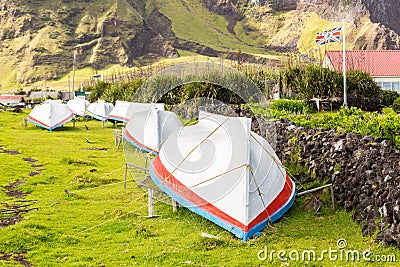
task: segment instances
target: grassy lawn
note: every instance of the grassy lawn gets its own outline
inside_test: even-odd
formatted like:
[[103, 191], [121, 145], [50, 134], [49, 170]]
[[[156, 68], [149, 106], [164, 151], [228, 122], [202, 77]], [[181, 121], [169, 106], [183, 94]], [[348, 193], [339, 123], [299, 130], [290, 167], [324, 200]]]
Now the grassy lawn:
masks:
[[[350, 214], [340, 208], [334, 213], [331, 207], [327, 190], [324, 196], [325, 205], [318, 213], [303, 211], [310, 196], [299, 197], [292, 208], [282, 219], [266, 229], [258, 236], [247, 242], [242, 242], [221, 228], [181, 207], [174, 213], [171, 206], [161, 202], [155, 203], [155, 213], [162, 216], [151, 219], [147, 218], [147, 194], [133, 182], [128, 183], [128, 188], [124, 189], [122, 185], [125, 161], [123, 148], [115, 148], [113, 133], [115, 129], [109, 122], [103, 130], [99, 121], [77, 121], [74, 128], [71, 121], [63, 128], [50, 132], [29, 124], [25, 130], [23, 120], [30, 110], [20, 114], [0, 111], [0, 151], [18, 150], [21, 154], [0, 153], [0, 202], [9, 204], [21, 199], [8, 196], [4, 187], [18, 180], [27, 181], [14, 189], [27, 193], [23, 200], [37, 200], [30, 206], [37, 209], [22, 214], [23, 220], [11, 226], [0, 228], [0, 256], [20, 252], [26, 252], [26, 260], [37, 266], [370, 266], [399, 266], [395, 263], [346, 262], [345, 258], [332, 261], [326, 253], [323, 260], [301, 260], [303, 250], [314, 250], [319, 258], [323, 250], [337, 250], [337, 240], [346, 239], [348, 245], [346, 249], [362, 252], [369, 249], [372, 253], [372, 258], [377, 255], [395, 255], [400, 262], [400, 252], [393, 247], [383, 248], [370, 237], [363, 237], [361, 233], [362, 226], [353, 221]], [[300, 255], [300, 260], [279, 261], [276, 252], [269, 261], [272, 250], [288, 252], [283, 256], [288, 258], [291, 251], [298, 251]], [[0, 260], [0, 266], [20, 266], [13, 260]], [[144, 154], [130, 154], [138, 164], [143, 164]], [[203, 232], [218, 236], [219, 240], [200, 237]], [[261, 262], [257, 255], [264, 257], [267, 249], [267, 259]], [[138, 173], [134, 177], [144, 176]], [[292, 259], [297, 256], [292, 252]], [[32, 172], [40, 173], [32, 176]]]

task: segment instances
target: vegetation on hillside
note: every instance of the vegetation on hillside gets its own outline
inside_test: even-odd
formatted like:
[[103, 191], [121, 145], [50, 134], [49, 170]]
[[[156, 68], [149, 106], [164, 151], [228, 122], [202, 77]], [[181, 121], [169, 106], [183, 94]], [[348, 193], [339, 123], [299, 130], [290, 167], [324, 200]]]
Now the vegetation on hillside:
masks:
[[[252, 5], [249, 1], [170, 1], [160, 0], [144, 1], [111, 0], [91, 1], [40, 1], [36, 3], [3, 0], [0, 15], [0, 61], [5, 62], [0, 67], [0, 90], [10, 91], [21, 86], [26, 86], [38, 81], [56, 80], [71, 70], [73, 62], [73, 50], [77, 51], [77, 68], [91, 67], [100, 70], [114, 64], [118, 64], [131, 67], [149, 64], [165, 57], [169, 58], [178, 56], [178, 49], [186, 53], [192, 53], [224, 58], [235, 59], [238, 52], [246, 56], [242, 60], [276, 66], [276, 54], [286, 57], [286, 53], [295, 53], [307, 61], [314, 61], [320, 59], [323, 52], [315, 46], [315, 34], [320, 31], [338, 26], [336, 22], [322, 18], [330, 17], [322, 13], [333, 8], [337, 3], [332, 1], [319, 7], [305, 1], [300, 9], [295, 10], [296, 1], [285, 1], [276, 5], [261, 1], [265, 6]], [[348, 48], [366, 49], [399, 48], [398, 35], [381, 24], [371, 22], [368, 13], [355, 11], [351, 8], [347, 30], [348, 34], [347, 43]], [[334, 43], [326, 49], [338, 49], [341, 44]], [[371, 12], [379, 7], [367, 6]], [[215, 3], [207, 6], [204, 2]], [[361, 11], [364, 4], [359, 4]]]

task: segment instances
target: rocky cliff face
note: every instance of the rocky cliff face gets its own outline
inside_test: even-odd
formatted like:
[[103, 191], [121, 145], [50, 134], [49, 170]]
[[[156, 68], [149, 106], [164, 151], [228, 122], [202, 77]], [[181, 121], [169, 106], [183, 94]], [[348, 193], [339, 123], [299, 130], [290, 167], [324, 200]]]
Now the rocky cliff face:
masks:
[[361, 0], [369, 11], [372, 22], [382, 24], [384, 25], [396, 33], [400, 35], [400, 1], [396, 0]]
[[338, 0], [331, 0], [327, 1], [317, 0], [298, 0], [296, 10], [303, 12], [315, 12], [322, 18], [334, 21], [338, 21], [345, 20], [348, 27], [347, 31], [348, 41], [352, 43], [351, 49], [400, 49], [400, 24], [399, 20], [400, 10], [400, 2], [393, 0], [371, 0], [349, 1], [346, 5], [342, 6], [342, 1]]
[[175, 57], [180, 56], [172, 45], [176, 39], [171, 27], [171, 21], [159, 12], [156, 6], [152, 7], [146, 6], [146, 1], [138, 1], [120, 0], [98, 5], [95, 0], [65, 1], [30, 1], [0, 0], [0, 58], [4, 62], [8, 59], [10, 67], [17, 66], [16, 76], [18, 83], [25, 84], [44, 78], [50, 79], [55, 78], [72, 67], [73, 50], [77, 51], [77, 63], [78, 67], [90, 66], [99, 69], [111, 64], [132, 65], [134, 60], [164, 57]]
[[[232, 49], [226, 44], [222, 46], [218, 43], [205, 45], [191, 36], [186, 39], [183, 33], [178, 39], [172, 28], [172, 23], [179, 24], [179, 19], [173, 16], [167, 17], [159, 10], [165, 10], [165, 6], [172, 8], [176, 5], [182, 5], [187, 7], [193, 3], [186, 0], [173, 0], [167, 5], [163, 0], [105, 0], [100, 2], [95, 0], [0, 0], [0, 85], [3, 81], [2, 76], [15, 80], [20, 84], [28, 84], [41, 79], [55, 79], [72, 68], [73, 50], [77, 51], [77, 64], [79, 68], [89, 66], [99, 69], [111, 64], [119, 64], [129, 66], [156, 60], [162, 57], [179, 57], [177, 49], [213, 56], [217, 56]], [[258, 45], [258, 49], [305, 53], [309, 47], [304, 48], [304, 36], [312, 36], [318, 29], [312, 27], [317, 19], [339, 21], [345, 16], [348, 26], [347, 32], [349, 49], [400, 49], [400, 2], [396, 0], [370, 0], [348, 1], [345, 7], [341, 7], [341, 0], [197, 0], [196, 5], [201, 4], [204, 9], [224, 17], [227, 22], [227, 33], [220, 31], [220, 35], [230, 36], [234, 42], [246, 45], [250, 48]], [[247, 42], [254, 36], [262, 41]], [[210, 23], [210, 30], [215, 30], [215, 26]], [[313, 45], [312, 40], [308, 40], [308, 46]], [[311, 25], [311, 31], [305, 25]], [[248, 51], [240, 51], [244, 54]]]
[[[210, 10], [219, 14], [228, 14], [238, 19], [251, 20], [255, 19], [258, 23], [262, 23], [267, 26], [263, 30], [263, 26], [251, 29], [263, 31], [266, 38], [269, 42], [266, 49], [271, 48], [280, 51], [293, 51], [297, 50], [299, 40], [303, 34], [302, 24], [306, 22], [310, 12], [318, 14], [320, 18], [333, 21], [340, 21], [344, 18], [349, 26], [348, 33], [348, 40], [353, 45], [349, 48], [360, 49], [400, 49], [400, 2], [396, 0], [372, 0], [346, 1], [344, 6], [342, 5], [343, 1], [339, 0], [287, 0], [283, 1], [275, 0], [250, 0], [242, 2], [234, 0], [203, 0], [205, 6]], [[279, 12], [292, 12], [287, 17], [283, 17]], [[281, 29], [286, 29], [290, 34], [285, 33]]]
[[[349, 1], [343, 6], [341, 0], [331, 0], [327, 1], [317, 0], [298, 0], [297, 10], [309, 12], [316, 12], [322, 17], [331, 20], [338, 21], [345, 19], [350, 26], [349, 33], [350, 41], [352, 41], [355, 49], [400, 49], [400, 2], [396, 0], [371, 0]], [[362, 36], [358, 33], [367, 28], [368, 29]]]

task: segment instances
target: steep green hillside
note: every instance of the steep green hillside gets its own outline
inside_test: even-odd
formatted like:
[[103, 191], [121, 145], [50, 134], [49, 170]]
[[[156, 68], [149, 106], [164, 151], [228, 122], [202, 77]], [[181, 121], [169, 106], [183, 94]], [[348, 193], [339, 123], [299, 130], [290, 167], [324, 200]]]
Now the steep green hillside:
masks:
[[[241, 50], [251, 53], [260, 53], [261, 49], [258, 47], [257, 38], [263, 36], [256, 32], [253, 33], [255, 38], [249, 38], [244, 41], [239, 37], [229, 32], [227, 28], [228, 26], [228, 21], [222, 16], [208, 11], [199, 1], [193, 0], [157, 0], [159, 6], [160, 12], [172, 20], [172, 28], [179, 39], [185, 41], [197, 42], [217, 50], [226, 52], [229, 51]], [[239, 31], [244, 31], [242, 27], [239, 26]]]
[[73, 50], [77, 50], [77, 68], [90, 67], [101, 69], [111, 64], [132, 65], [135, 60], [146, 56], [151, 58], [166, 57], [178, 57], [177, 51], [171, 46], [176, 38], [172, 31], [169, 19], [160, 13], [156, 6], [146, 11], [146, 1], [110, 0], [100, 0], [70, 1], [64, 0], [44, 1], [18, 1], [0, 0], [0, 60], [8, 63], [1, 66], [0, 81], [4, 89], [12, 85], [21, 84], [26, 85], [42, 79], [57, 79], [72, 67]]
[[[340, 49], [340, 44], [333, 44], [326, 47], [317, 47], [314, 40], [316, 33], [340, 25], [341, 17], [346, 17], [347, 35], [347, 47], [359, 49], [400, 49], [399, 31], [387, 18], [395, 18], [397, 4], [390, 0], [384, 1], [376, 7], [368, 0], [357, 2], [346, 1], [345, 9], [338, 6], [339, 1], [295, 0], [280, 1], [196, 0], [43, 0], [34, 1], [0, 0], [0, 86], [2, 91], [12, 91], [19, 87], [25, 87], [45, 81], [65, 80], [72, 68], [73, 62], [73, 52], [77, 51], [76, 64], [77, 69], [84, 69], [83, 73], [95, 73], [117, 65], [129, 68], [152, 64], [160, 60], [195, 54], [237, 60], [238, 54], [243, 55], [242, 60], [254, 63], [269, 63], [268, 59], [280, 53], [295, 53], [314, 58], [319, 58], [325, 49]], [[380, 16], [381, 12], [387, 16]]]

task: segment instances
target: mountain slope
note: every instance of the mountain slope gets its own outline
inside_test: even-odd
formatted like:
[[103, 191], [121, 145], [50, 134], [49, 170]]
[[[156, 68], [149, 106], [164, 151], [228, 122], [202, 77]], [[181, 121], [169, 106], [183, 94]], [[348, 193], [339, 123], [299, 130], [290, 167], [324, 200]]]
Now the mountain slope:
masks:
[[[396, 0], [374, 0], [344, 1], [348, 4], [343, 8], [340, 0], [207, 0], [39, 0], [0, 0], [0, 83], [4, 91], [14, 88], [19, 84], [26, 85], [39, 80], [57, 79], [71, 70], [73, 62], [73, 50], [77, 51], [77, 68], [90, 67], [100, 69], [115, 64], [127, 66], [136, 66], [153, 62], [161, 58], [179, 57], [179, 52], [188, 51], [199, 54], [236, 59], [239, 52], [245, 60], [252, 62], [268, 63], [268, 54], [279, 52], [291, 52], [304, 54], [306, 58], [320, 58], [321, 47], [316, 47], [314, 40], [316, 32], [340, 25], [343, 16], [346, 20], [347, 47], [358, 49], [400, 49], [400, 3]], [[340, 44], [333, 44], [325, 48], [338, 49]]]
[[171, 29], [171, 21], [159, 12], [156, 6], [150, 10], [146, 10], [146, 1], [136, 1], [120, 0], [116, 1], [102, 0], [92, 1], [88, 0], [74, 1], [61, 0], [49, 1], [20, 1], [0, 0], [0, 60], [7, 63], [0, 68], [2, 74], [8, 72], [12, 73], [18, 83], [25, 84], [44, 78], [51, 79], [56, 78], [62, 73], [71, 68], [73, 51], [77, 49], [77, 61], [78, 67], [90, 66], [99, 69], [111, 64], [120, 64], [125, 65], [132, 64], [133, 60], [145, 56], [175, 57], [179, 56], [177, 52], [172, 46], [175, 36]]

